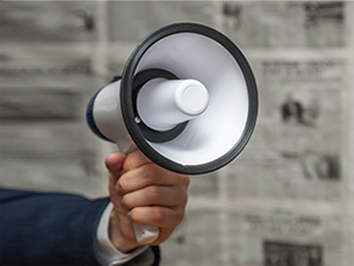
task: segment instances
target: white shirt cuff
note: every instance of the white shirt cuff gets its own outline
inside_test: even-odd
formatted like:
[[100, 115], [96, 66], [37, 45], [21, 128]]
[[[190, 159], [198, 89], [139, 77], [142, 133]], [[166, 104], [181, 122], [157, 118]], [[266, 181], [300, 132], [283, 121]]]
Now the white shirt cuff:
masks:
[[140, 247], [129, 253], [123, 253], [116, 249], [113, 245], [109, 238], [108, 234], [109, 222], [110, 215], [114, 205], [110, 202], [107, 206], [102, 215], [99, 222], [97, 230], [97, 245], [98, 255], [102, 262], [104, 266], [116, 266], [121, 265], [131, 260], [135, 257], [144, 252], [149, 246], [145, 245]]

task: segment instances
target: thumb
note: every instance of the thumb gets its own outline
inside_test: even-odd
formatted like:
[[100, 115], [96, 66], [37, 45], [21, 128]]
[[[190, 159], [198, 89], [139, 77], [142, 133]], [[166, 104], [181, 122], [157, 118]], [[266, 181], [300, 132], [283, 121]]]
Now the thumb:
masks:
[[118, 152], [111, 154], [106, 158], [105, 163], [107, 169], [109, 170], [110, 174], [112, 174], [118, 177], [121, 175], [121, 171], [126, 158], [126, 155], [122, 153]]
[[117, 193], [115, 187], [117, 182], [121, 175], [122, 168], [125, 161], [126, 157], [123, 153], [116, 152], [116, 153], [111, 154], [106, 158], [105, 163], [106, 166], [109, 172], [109, 192], [111, 199], [112, 202], [116, 204], [121, 200], [119, 195]]

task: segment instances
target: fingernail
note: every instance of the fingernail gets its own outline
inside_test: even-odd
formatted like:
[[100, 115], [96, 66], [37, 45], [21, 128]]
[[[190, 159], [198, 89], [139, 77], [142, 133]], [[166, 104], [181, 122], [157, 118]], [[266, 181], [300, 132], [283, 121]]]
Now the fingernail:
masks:
[[120, 203], [121, 207], [125, 209], [127, 209], [123, 201], [123, 198]]
[[130, 210], [127, 214], [128, 217], [131, 221], [131, 212]]
[[118, 182], [115, 186], [116, 191], [119, 195], [121, 191], [121, 190], [119, 185]]

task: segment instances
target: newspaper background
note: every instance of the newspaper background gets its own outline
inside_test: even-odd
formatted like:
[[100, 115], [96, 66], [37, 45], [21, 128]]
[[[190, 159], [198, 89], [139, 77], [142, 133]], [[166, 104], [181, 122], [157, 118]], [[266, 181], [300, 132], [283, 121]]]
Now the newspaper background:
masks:
[[1, 186], [6, 187], [79, 193], [91, 198], [107, 195], [107, 181], [103, 161], [116, 147], [98, 139], [88, 130], [84, 118], [85, 107], [91, 95], [109, 81], [113, 75], [120, 74], [130, 52], [140, 40], [157, 28], [176, 21], [195, 21], [215, 27], [237, 43], [248, 58], [256, 75], [260, 97], [260, 111], [256, 130], [248, 146], [238, 159], [224, 169], [208, 175], [193, 177], [189, 192], [190, 197], [185, 220], [170, 239], [161, 246], [163, 254], [162, 265], [198, 265], [279, 266], [302, 265], [321, 266], [354, 265], [354, 233], [354, 88], [354, 3], [339, 1], [298, 1], [294, 2], [280, 1], [176, 1], [58, 2], [11, 2], [1, 1], [0, 6], [0, 159]]

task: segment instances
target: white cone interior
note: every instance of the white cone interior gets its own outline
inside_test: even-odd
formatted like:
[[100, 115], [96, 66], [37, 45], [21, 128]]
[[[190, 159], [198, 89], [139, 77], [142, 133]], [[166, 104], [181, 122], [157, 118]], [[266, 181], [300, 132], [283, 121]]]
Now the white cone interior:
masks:
[[170, 130], [179, 124], [198, 117], [206, 110], [209, 100], [208, 92], [204, 85], [198, 81], [189, 79], [190, 80], [169, 80], [158, 78], [147, 82], [141, 89], [137, 98], [137, 109], [140, 117], [146, 125], [155, 130], [160, 131]]
[[243, 133], [247, 120], [249, 104], [248, 93], [243, 73], [234, 58], [224, 47], [214, 40], [203, 35], [192, 33], [179, 33], [163, 38], [149, 48], [139, 62], [135, 74], [143, 70], [154, 68], [160, 68], [170, 71], [181, 79], [193, 79], [201, 82], [209, 92], [209, 105], [205, 112], [197, 118], [190, 121], [186, 128], [176, 139], [163, 143], [157, 143], [147, 142], [161, 155], [177, 163], [184, 165], [199, 165], [214, 161], [224, 155], [237, 144]]

